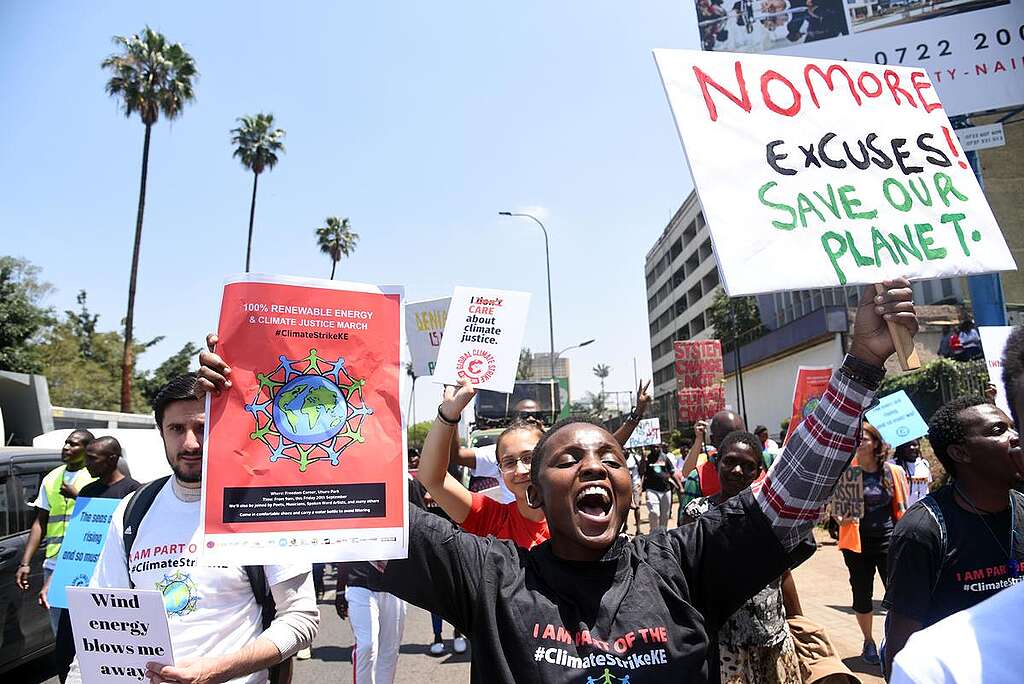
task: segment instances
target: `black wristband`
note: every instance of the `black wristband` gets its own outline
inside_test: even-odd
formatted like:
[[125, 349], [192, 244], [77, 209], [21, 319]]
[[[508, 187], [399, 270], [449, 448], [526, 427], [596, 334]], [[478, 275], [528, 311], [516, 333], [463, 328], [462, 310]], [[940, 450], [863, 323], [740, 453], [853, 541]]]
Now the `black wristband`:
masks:
[[456, 426], [460, 423], [459, 419], [453, 420], [449, 419], [442, 413], [441, 409], [441, 405], [438, 405], [437, 415], [440, 420], [446, 424], [452, 426]]
[[866, 362], [850, 354], [847, 354], [842, 365], [839, 370], [846, 377], [869, 389], [874, 390], [878, 388], [885, 376], [885, 369], [876, 366]]

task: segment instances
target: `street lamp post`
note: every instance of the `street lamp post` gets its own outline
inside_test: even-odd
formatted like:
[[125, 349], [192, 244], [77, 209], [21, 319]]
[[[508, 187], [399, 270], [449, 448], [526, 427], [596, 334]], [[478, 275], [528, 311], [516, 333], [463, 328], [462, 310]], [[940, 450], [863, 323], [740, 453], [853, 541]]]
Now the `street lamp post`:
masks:
[[511, 217], [523, 217], [531, 219], [539, 225], [543, 232], [544, 238], [547, 276], [547, 286], [549, 317], [550, 366], [550, 376], [553, 382], [555, 378], [555, 351], [553, 337], [553, 322], [550, 267], [549, 244], [548, 236], [545, 225], [537, 218], [531, 214], [523, 213], [517, 213], [506, 211], [500, 211], [499, 215]]

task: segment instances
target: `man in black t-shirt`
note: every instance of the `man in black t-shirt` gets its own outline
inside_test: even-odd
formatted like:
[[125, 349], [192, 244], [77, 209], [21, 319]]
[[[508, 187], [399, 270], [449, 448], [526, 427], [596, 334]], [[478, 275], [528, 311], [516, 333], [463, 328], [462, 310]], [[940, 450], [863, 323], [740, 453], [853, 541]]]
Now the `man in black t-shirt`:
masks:
[[[115, 437], [105, 436], [93, 440], [85, 447], [85, 459], [86, 467], [90, 474], [97, 479], [82, 488], [78, 493], [78, 498], [100, 498], [121, 499], [135, 492], [142, 485], [132, 478], [124, 475], [118, 470], [118, 463], [122, 455], [121, 445]], [[76, 652], [68, 611], [61, 610], [56, 637], [55, 656], [57, 661], [59, 678], [63, 682], [66, 678]]]
[[79, 496], [87, 498], [108, 498], [121, 499], [140, 488], [141, 484], [129, 476], [125, 476], [118, 468], [118, 463], [122, 455], [121, 445], [115, 437], [105, 436], [96, 439], [86, 447], [86, 469], [97, 479], [80, 490]]
[[939, 409], [931, 419], [928, 436], [936, 455], [954, 481], [912, 506], [897, 524], [891, 540], [888, 563], [889, 571], [885, 604], [890, 610], [886, 633], [886, 672], [890, 672], [892, 660], [914, 632], [978, 603], [1020, 580], [1020, 564], [1024, 559], [1024, 498], [1011, 490], [1024, 472], [1024, 462], [1017, 433], [1009, 416], [980, 396], [958, 398]]

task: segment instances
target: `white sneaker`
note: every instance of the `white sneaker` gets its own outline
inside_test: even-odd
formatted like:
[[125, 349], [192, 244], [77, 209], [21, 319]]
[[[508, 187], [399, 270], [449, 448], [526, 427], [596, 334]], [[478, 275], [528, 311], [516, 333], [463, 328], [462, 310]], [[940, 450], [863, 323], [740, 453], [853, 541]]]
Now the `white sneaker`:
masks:
[[443, 641], [435, 641], [430, 645], [429, 649], [429, 653], [434, 656], [439, 656], [444, 654], [445, 650], [445, 646]]
[[461, 636], [459, 636], [453, 639], [453, 649], [456, 654], [461, 654], [466, 652], [467, 648], [467, 642], [465, 638]]
[[297, 660], [307, 660], [311, 658], [311, 648], [305, 648], [298, 651], [295, 656]]

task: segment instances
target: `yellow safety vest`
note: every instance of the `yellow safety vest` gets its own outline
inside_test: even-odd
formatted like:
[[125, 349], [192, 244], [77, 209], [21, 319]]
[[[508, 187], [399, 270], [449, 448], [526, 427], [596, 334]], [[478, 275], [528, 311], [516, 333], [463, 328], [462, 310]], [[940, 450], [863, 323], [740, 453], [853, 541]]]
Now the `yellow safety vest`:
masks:
[[[67, 465], [60, 465], [45, 476], [43, 484], [45, 494], [50, 505], [48, 521], [44, 540], [46, 560], [57, 557], [62, 543], [67, 525], [75, 504], [75, 499], [64, 497], [60, 492]], [[84, 486], [96, 479], [90, 475], [87, 469], [83, 467], [77, 473], [71, 484], [79, 490]]]

